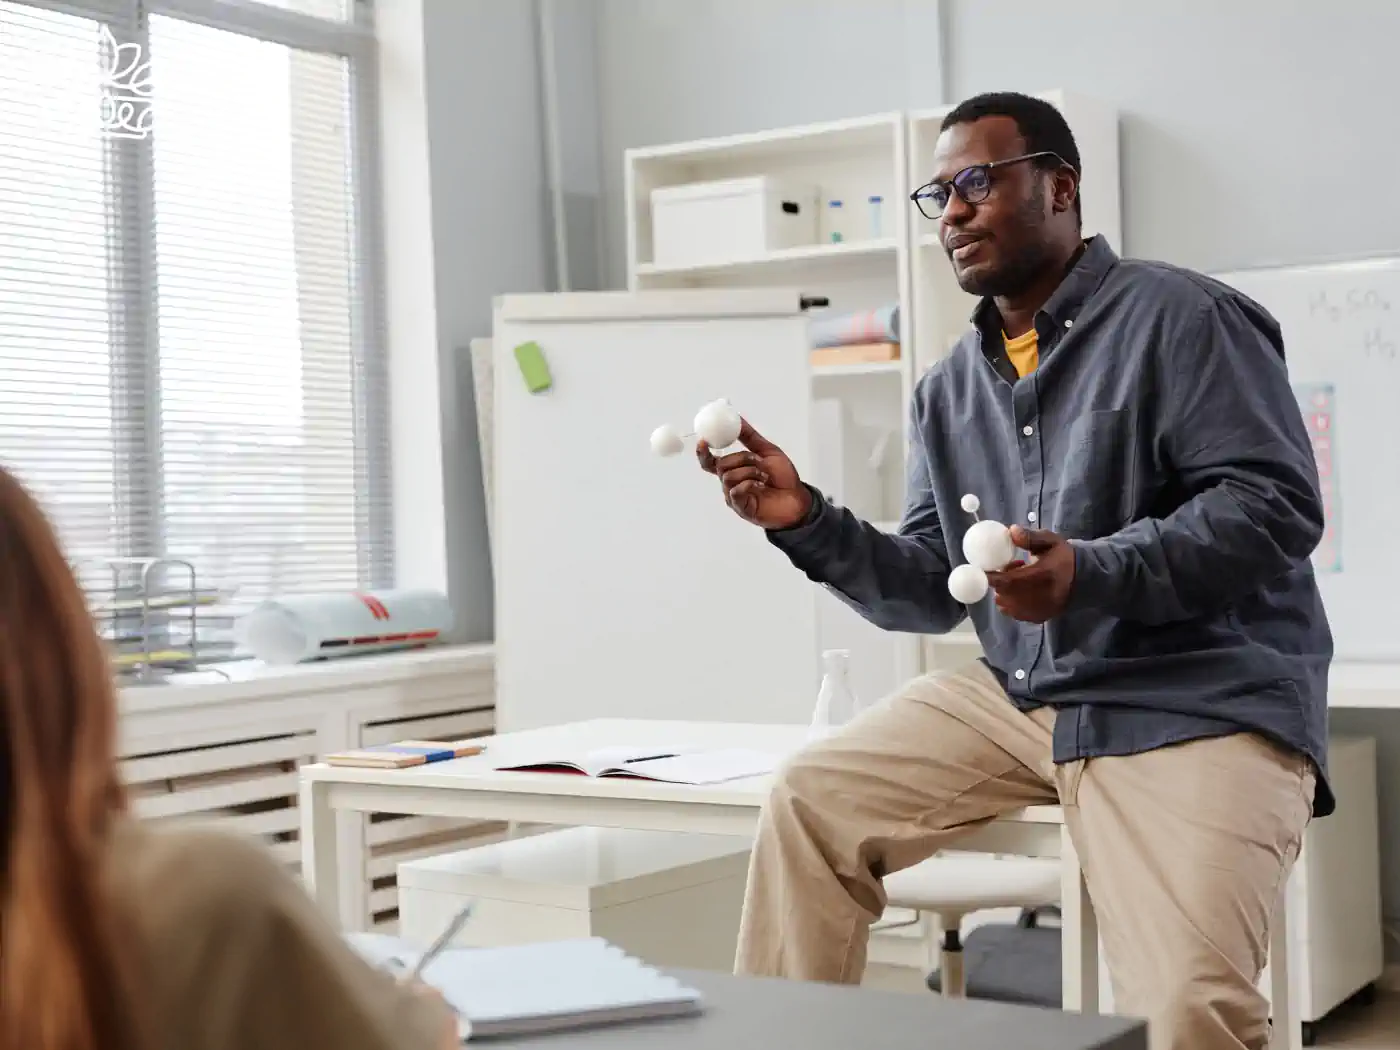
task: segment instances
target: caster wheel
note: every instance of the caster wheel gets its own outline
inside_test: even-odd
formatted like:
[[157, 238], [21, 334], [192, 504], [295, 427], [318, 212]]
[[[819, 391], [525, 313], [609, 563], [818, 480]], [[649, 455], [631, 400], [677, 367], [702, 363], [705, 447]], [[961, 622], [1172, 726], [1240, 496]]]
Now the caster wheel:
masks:
[[1360, 989], [1352, 998], [1355, 1003], [1361, 1006], [1366, 1007], [1372, 1006], [1375, 1002], [1377, 997], [1377, 989], [1375, 983], [1369, 983]]
[[1302, 1045], [1305, 1047], [1313, 1047], [1316, 1043], [1317, 1035], [1314, 1023], [1310, 1022], [1303, 1022], [1301, 1025], [1301, 1033]]

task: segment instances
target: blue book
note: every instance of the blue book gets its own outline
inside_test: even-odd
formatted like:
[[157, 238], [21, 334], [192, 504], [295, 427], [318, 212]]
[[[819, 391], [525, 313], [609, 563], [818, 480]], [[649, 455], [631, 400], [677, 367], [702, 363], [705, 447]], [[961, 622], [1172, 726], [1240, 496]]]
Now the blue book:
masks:
[[403, 741], [333, 753], [326, 756], [327, 763], [336, 766], [375, 768], [405, 768], [479, 754], [485, 750], [485, 746], [475, 741], [465, 740], [452, 742], [428, 741]]

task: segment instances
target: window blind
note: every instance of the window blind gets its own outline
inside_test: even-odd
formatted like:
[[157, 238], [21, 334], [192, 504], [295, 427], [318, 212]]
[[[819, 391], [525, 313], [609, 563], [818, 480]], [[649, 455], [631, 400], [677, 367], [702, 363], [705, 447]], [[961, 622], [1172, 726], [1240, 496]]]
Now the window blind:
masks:
[[[119, 555], [184, 557], [195, 565], [201, 583], [240, 605], [281, 594], [392, 583], [387, 437], [383, 419], [383, 341], [376, 332], [375, 273], [364, 251], [362, 182], [365, 154], [354, 103], [367, 72], [335, 41], [345, 39], [349, 0], [282, 0], [280, 9], [327, 16], [327, 46], [300, 46], [316, 33], [316, 18], [295, 19], [296, 43], [275, 39], [282, 12], [260, 34], [255, 4], [199, 22], [131, 2], [131, 22], [106, 27], [96, 18], [0, 0], [0, 93], [30, 102], [0, 124], [0, 459], [17, 470], [43, 500], [76, 562]], [[123, 137], [104, 125], [101, 75], [149, 61], [149, 134]]]
[[100, 127], [99, 24], [92, 19], [0, 2], [0, 97], [8, 100], [0, 127], [0, 455], [27, 483], [50, 511], [75, 560], [122, 553], [115, 463], [128, 451], [116, 415], [114, 374], [120, 371], [124, 348], [117, 304], [124, 296], [114, 158]]

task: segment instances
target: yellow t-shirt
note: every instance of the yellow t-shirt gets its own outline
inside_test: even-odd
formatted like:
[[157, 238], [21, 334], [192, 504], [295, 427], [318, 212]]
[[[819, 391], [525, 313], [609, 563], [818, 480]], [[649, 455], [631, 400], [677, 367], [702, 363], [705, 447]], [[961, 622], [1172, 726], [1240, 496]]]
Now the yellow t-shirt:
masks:
[[1038, 335], [1036, 329], [1033, 327], [1025, 333], [1014, 338], [1003, 335], [1006, 352], [1019, 377], [1024, 377], [1034, 370], [1038, 364]]

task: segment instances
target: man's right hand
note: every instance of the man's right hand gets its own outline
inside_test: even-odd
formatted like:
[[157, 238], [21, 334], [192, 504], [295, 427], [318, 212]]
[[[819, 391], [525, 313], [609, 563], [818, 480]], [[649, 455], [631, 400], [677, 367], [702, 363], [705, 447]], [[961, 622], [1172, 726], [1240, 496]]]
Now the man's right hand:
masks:
[[802, 522], [811, 508], [811, 493], [801, 481], [793, 464], [782, 450], [759, 434], [744, 419], [738, 439], [746, 450], [716, 457], [703, 440], [697, 442], [696, 455], [702, 469], [720, 479], [726, 503], [745, 521], [772, 530], [790, 528]]

